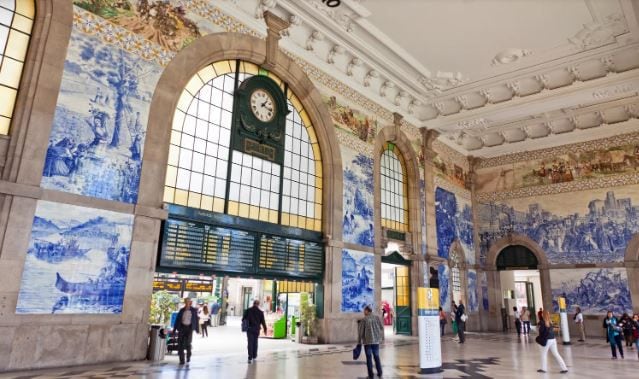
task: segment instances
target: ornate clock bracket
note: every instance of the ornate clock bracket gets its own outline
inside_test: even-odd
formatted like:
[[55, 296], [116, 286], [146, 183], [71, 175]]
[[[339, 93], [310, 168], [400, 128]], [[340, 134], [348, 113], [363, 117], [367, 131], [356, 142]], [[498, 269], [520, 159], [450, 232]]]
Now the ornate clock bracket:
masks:
[[275, 67], [276, 57], [278, 53], [278, 43], [281, 37], [281, 33], [289, 27], [290, 23], [277, 16], [269, 11], [265, 11], [264, 14], [264, 18], [267, 25], [266, 52], [265, 62], [261, 66], [268, 70], [271, 70]]

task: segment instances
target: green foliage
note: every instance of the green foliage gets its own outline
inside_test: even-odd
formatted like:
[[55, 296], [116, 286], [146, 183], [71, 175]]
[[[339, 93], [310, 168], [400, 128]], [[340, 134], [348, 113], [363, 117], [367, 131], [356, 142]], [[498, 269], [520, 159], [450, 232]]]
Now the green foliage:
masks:
[[129, 1], [125, 0], [75, 0], [74, 4], [82, 8], [103, 18], [108, 19], [116, 17], [122, 13], [131, 13], [132, 6]]
[[151, 307], [149, 315], [149, 322], [152, 324], [168, 324], [170, 321], [171, 313], [176, 310], [176, 306], [179, 302], [177, 296], [166, 291], [157, 291], [152, 296]]
[[317, 308], [316, 304], [308, 304], [308, 302], [302, 302], [302, 309], [300, 315], [300, 320], [304, 329], [304, 335], [309, 336], [314, 336], [316, 332]]

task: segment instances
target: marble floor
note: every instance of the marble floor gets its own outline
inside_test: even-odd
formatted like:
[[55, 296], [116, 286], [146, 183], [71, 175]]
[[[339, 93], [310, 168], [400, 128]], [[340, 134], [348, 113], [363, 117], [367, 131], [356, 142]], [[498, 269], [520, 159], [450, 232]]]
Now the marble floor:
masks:
[[[627, 350], [625, 360], [611, 360], [609, 346], [602, 338], [592, 339], [585, 343], [574, 342], [572, 346], [559, 346], [560, 352], [569, 368], [569, 374], [559, 374], [559, 368], [549, 355], [549, 374], [540, 374], [535, 371], [539, 368], [539, 350], [534, 341], [534, 336], [518, 339], [515, 335], [469, 333], [465, 344], [461, 345], [446, 336], [442, 342], [444, 372], [438, 374], [419, 375], [418, 349], [417, 338], [401, 337], [388, 338], [380, 350], [385, 378], [411, 379], [422, 378], [633, 378], [639, 377], [639, 361], [636, 350]], [[143, 362], [132, 362], [2, 374], [0, 377], [26, 379], [39, 378], [173, 378], [177, 379], [208, 378], [366, 378], [365, 357], [353, 362], [351, 351], [353, 345], [321, 345], [300, 350], [263, 351], [255, 363], [247, 364], [244, 353], [237, 353], [223, 356], [200, 354], [194, 356], [190, 364], [178, 367], [176, 355], [170, 356], [160, 363]]]

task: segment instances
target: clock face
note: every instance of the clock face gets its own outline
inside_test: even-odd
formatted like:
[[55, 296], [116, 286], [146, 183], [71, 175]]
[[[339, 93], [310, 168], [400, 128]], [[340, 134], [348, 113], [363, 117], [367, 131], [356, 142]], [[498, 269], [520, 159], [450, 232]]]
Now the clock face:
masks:
[[266, 91], [262, 89], [256, 89], [251, 93], [250, 98], [250, 107], [252, 112], [258, 120], [264, 122], [268, 122], [272, 120], [275, 116], [276, 111], [275, 107], [275, 103], [271, 95]]

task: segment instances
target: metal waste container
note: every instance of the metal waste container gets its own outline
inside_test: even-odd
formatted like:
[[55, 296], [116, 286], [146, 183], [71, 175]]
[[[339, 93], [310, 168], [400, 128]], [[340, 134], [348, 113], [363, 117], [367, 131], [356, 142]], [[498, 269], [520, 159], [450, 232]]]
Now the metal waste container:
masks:
[[147, 359], [153, 361], [159, 361], [163, 360], [165, 356], [166, 346], [166, 338], [162, 326], [158, 325], [152, 325], [150, 331], [150, 339], [149, 348], [147, 356]]
[[301, 325], [301, 322], [297, 321], [299, 322], [296, 322], [296, 325], [295, 342], [300, 343], [302, 342], [302, 337], [303, 333]]

